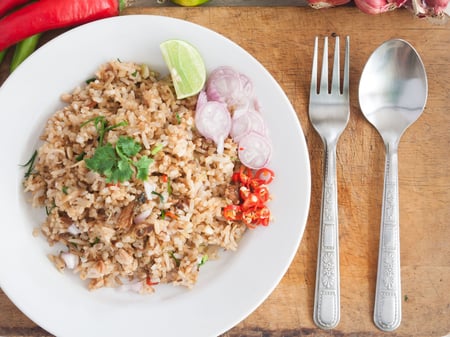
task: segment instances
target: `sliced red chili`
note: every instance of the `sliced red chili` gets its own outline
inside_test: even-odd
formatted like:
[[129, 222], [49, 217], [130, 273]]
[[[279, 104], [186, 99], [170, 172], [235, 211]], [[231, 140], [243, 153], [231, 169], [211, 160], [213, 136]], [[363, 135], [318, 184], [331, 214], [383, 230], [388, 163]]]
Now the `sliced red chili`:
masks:
[[250, 189], [249, 188], [245, 186], [241, 186], [239, 189], [239, 194], [242, 200], [244, 200], [248, 198], [250, 193], [251, 193]]
[[262, 205], [260, 200], [256, 194], [252, 193], [250, 193], [247, 198], [243, 201], [242, 206], [242, 210], [248, 210], [248, 209], [260, 207]]
[[256, 179], [263, 182], [265, 184], [270, 184], [273, 180], [275, 176], [275, 172], [267, 168], [262, 168], [258, 170], [257, 170], [255, 174], [255, 179]]
[[265, 206], [262, 207], [256, 210], [256, 218], [259, 220], [257, 221], [266, 220], [270, 220], [271, 213], [270, 212], [269, 208]]
[[241, 166], [239, 173], [239, 179], [241, 183], [242, 184], [246, 186], [248, 185], [253, 177], [253, 173], [251, 169], [244, 166]]
[[165, 211], [165, 217], [167, 217], [171, 218], [175, 220], [178, 219], [178, 215], [177, 215], [174, 213], [170, 211]]
[[255, 187], [254, 194], [257, 196], [261, 203], [264, 203], [268, 201], [270, 197], [270, 195], [268, 187], [265, 185], [261, 185], [256, 188]]
[[248, 209], [242, 212], [242, 221], [250, 228], [255, 228], [256, 226], [255, 220], [256, 218], [256, 213], [255, 209]]
[[148, 276], [146, 279], [146, 284], [150, 286], [153, 286], [159, 284], [159, 282], [152, 282], [150, 277]]
[[259, 225], [266, 226], [269, 224], [271, 216], [269, 208], [265, 204], [270, 198], [270, 194], [267, 185], [273, 181], [275, 175], [272, 170], [266, 168], [258, 169], [254, 175], [252, 170], [244, 166], [241, 166], [238, 172], [235, 172], [232, 177], [232, 182], [240, 184], [239, 191], [239, 195], [242, 202], [238, 205], [229, 205], [223, 209], [223, 216], [229, 220], [240, 220], [250, 228], [254, 228]]
[[242, 218], [242, 210], [240, 206], [231, 204], [223, 208], [222, 213], [224, 217], [228, 220], [236, 221], [237, 220], [241, 220]]

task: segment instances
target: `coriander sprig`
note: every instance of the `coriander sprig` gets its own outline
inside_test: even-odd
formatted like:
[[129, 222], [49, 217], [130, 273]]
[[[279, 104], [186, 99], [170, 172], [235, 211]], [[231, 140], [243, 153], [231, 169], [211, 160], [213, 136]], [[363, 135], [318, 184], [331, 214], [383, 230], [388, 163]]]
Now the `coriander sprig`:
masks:
[[147, 180], [149, 167], [154, 160], [146, 156], [142, 156], [139, 160], [133, 162], [132, 157], [138, 154], [141, 149], [141, 145], [131, 137], [120, 136], [115, 145], [108, 143], [99, 146], [92, 157], [85, 159], [86, 166], [90, 169], [105, 176], [108, 183], [115, 183], [127, 181], [131, 179], [134, 173], [132, 166], [136, 168], [137, 172], [136, 175], [139, 180]]
[[101, 174], [105, 176], [108, 183], [115, 183], [129, 181], [132, 177], [134, 172], [133, 167], [136, 169], [136, 177], [141, 180], [146, 180], [148, 176], [149, 167], [152, 163], [153, 159], [146, 156], [141, 156], [136, 162], [131, 159], [138, 154], [142, 148], [140, 144], [131, 137], [120, 136], [115, 145], [108, 143], [104, 144], [104, 140], [107, 132], [120, 127], [129, 125], [126, 120], [114, 125], [109, 125], [105, 116], [97, 116], [81, 124], [80, 128], [92, 122], [94, 125], [98, 134], [98, 145], [93, 156], [85, 159], [86, 166], [91, 170]]
[[106, 132], [120, 127], [129, 125], [127, 121], [121, 121], [120, 123], [113, 125], [109, 126], [105, 116], [97, 116], [88, 120], [80, 125], [80, 128], [92, 122], [93, 122], [97, 132], [99, 136], [98, 140], [100, 145], [103, 145], [104, 135], [105, 137]]

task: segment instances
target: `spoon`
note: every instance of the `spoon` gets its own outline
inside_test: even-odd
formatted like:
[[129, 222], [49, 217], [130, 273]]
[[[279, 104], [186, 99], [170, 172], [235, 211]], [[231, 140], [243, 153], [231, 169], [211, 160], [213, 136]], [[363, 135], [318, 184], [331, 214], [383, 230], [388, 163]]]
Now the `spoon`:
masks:
[[399, 224], [398, 171], [398, 146], [401, 136], [408, 127], [419, 118], [425, 106], [428, 89], [426, 73], [422, 62], [417, 52], [408, 42], [398, 39], [394, 39], [385, 42], [373, 52], [363, 70], [360, 81], [359, 90], [359, 103], [362, 111], [367, 120], [378, 130], [385, 144], [386, 153], [380, 235], [376, 289], [374, 309], [374, 324], [383, 331], [393, 331], [400, 325], [401, 319], [400, 245]]

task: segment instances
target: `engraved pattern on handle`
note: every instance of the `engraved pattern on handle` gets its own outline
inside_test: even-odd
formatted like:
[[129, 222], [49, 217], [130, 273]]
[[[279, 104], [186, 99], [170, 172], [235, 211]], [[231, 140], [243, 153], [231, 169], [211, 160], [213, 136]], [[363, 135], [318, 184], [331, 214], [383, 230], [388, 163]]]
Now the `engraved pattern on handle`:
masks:
[[316, 278], [314, 313], [313, 317], [316, 325], [324, 329], [330, 329], [336, 327], [340, 319], [340, 297], [339, 264], [339, 247], [338, 224], [337, 186], [336, 171], [336, 143], [325, 144], [324, 176], [320, 226], [318, 248], [318, 256]]
[[398, 165], [397, 144], [391, 145], [386, 145], [386, 156], [384, 186], [380, 235], [377, 278], [374, 311], [374, 322], [377, 327], [384, 331], [393, 331], [400, 325], [401, 319], [401, 286], [400, 263], [399, 211], [398, 174]]

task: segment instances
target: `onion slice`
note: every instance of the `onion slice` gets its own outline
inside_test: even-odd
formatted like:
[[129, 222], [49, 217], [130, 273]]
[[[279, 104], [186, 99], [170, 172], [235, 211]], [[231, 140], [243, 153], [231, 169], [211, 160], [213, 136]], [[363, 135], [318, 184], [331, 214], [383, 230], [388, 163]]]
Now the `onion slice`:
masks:
[[232, 126], [231, 117], [226, 105], [224, 103], [213, 101], [208, 101], [202, 105], [196, 112], [195, 117], [195, 121], [196, 127], [200, 134], [206, 138], [214, 141], [217, 146], [217, 151], [219, 154], [223, 153], [225, 139], [229, 134]]
[[232, 126], [230, 134], [235, 142], [239, 142], [242, 137], [253, 131], [258, 133], [262, 135], [266, 135], [266, 128], [265, 123], [260, 113], [253, 109], [249, 109], [247, 110], [236, 110], [233, 116], [232, 122]]
[[253, 130], [239, 140], [238, 155], [240, 160], [242, 164], [252, 169], [258, 169], [262, 168], [267, 165], [270, 160], [272, 149], [270, 142], [265, 136], [258, 133]]
[[79, 262], [79, 257], [76, 255], [68, 252], [64, 252], [60, 254], [60, 256], [63, 260], [65, 262], [66, 268], [70, 269], [74, 269], [78, 264]]

